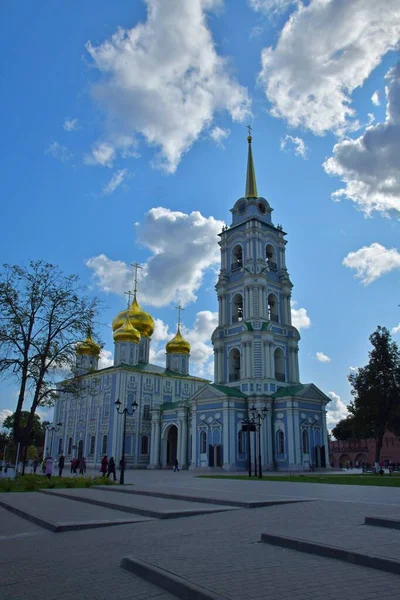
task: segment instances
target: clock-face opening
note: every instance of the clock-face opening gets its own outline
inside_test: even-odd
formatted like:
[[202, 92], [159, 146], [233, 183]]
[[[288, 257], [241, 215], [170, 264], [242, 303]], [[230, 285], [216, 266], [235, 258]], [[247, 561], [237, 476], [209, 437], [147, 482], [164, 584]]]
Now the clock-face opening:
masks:
[[239, 203], [238, 208], [238, 212], [241, 216], [242, 215], [246, 212], [247, 206], [246, 202], [243, 201]]
[[264, 203], [260, 202], [259, 204], [258, 202], [258, 209], [261, 214], [265, 214], [266, 212], [266, 207]]

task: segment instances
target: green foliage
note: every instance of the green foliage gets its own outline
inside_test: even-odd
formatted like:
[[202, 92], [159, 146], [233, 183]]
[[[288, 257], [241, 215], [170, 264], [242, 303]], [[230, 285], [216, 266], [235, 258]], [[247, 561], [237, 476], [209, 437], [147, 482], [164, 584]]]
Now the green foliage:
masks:
[[333, 437], [337, 440], [345, 440], [357, 438], [360, 439], [359, 437], [361, 432], [357, 429], [355, 421], [354, 416], [350, 415], [344, 419], [340, 420], [332, 430]]
[[369, 362], [365, 367], [361, 367], [358, 372], [350, 375], [349, 380], [352, 390], [354, 401], [349, 407], [352, 424], [357, 437], [371, 437], [376, 439], [376, 453], [375, 460], [379, 462], [383, 435], [388, 430], [398, 435], [400, 434], [400, 354], [397, 344], [392, 341], [389, 331], [384, 327], [379, 327], [369, 338], [373, 348], [369, 353]]
[[274, 476], [265, 476], [261, 479], [257, 478], [250, 478], [247, 476], [225, 476], [203, 475], [198, 477], [204, 478], [221, 479], [232, 479], [258, 481], [266, 481], [298, 483], [341, 485], [375, 486], [386, 487], [400, 487], [400, 476], [394, 474], [390, 477], [386, 475], [382, 476], [377, 474], [367, 475], [332, 475], [323, 476], [315, 475], [296, 475]]
[[60, 477], [54, 476], [50, 479], [41, 474], [27, 474], [23, 476], [19, 475], [14, 480], [10, 479], [0, 479], [0, 493], [5, 492], [30, 492], [42, 489], [82, 488], [88, 488], [95, 485], [114, 485], [114, 482], [107, 480], [105, 481], [103, 477]]
[[[35, 413], [31, 419], [30, 411], [21, 411], [19, 419], [18, 431], [15, 432], [16, 439], [20, 442], [29, 441], [32, 446], [39, 447], [43, 447], [45, 435], [45, 424], [41, 422], [40, 416]], [[3, 422], [3, 427], [14, 432], [16, 413], [14, 412], [13, 414], [7, 417]], [[30, 429], [26, 432], [26, 428], [29, 421], [31, 422]], [[25, 439], [27, 433], [28, 439]]]

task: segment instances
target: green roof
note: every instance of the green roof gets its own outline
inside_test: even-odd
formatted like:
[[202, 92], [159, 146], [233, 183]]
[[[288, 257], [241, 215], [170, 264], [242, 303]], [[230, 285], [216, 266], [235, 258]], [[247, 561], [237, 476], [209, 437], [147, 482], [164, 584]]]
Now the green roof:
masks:
[[220, 385], [215, 384], [211, 384], [211, 387], [213, 387], [219, 391], [229, 396], [244, 398], [247, 398], [247, 395], [241, 392], [238, 388]]
[[111, 372], [121, 370], [135, 371], [141, 373], [146, 373], [168, 377], [187, 379], [198, 381], [206, 383], [210, 383], [210, 380], [194, 376], [189, 374], [187, 375], [182, 374], [172, 371], [160, 366], [147, 363], [139, 363], [136, 365], [121, 364], [116, 366], [113, 365], [104, 369], [95, 370], [83, 375], [82, 377], [89, 377], [103, 373]]
[[309, 385], [300, 384], [299, 384], [291, 386], [283, 387], [278, 390], [274, 393], [272, 395], [273, 398], [287, 397], [291, 396], [295, 396], [306, 388]]

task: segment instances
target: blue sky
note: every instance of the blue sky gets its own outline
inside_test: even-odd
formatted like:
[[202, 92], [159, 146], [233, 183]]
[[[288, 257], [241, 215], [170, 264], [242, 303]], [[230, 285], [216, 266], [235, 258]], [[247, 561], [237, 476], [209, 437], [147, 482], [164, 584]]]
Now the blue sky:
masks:
[[[287, 0], [148, 0], [144, 2], [87, 0], [83, 3], [43, 0], [39, 3], [18, 0], [0, 5], [1, 78], [2, 177], [0, 182], [2, 234], [0, 240], [2, 262], [19, 264], [40, 258], [59, 265], [66, 273], [75, 273], [107, 304], [98, 330], [107, 352], [103, 364], [107, 364], [112, 350], [111, 319], [124, 305], [123, 291], [132, 286], [128, 264], [137, 260], [144, 267], [139, 288], [140, 303], [158, 319], [153, 346], [153, 361], [163, 361], [163, 348], [175, 329], [177, 301], [185, 305], [183, 319], [192, 348], [192, 371], [210, 376], [213, 355], [209, 343], [217, 307], [214, 288], [219, 256], [217, 236], [224, 222], [231, 223], [229, 210], [244, 191], [247, 144], [245, 125], [251, 122], [258, 191], [274, 207], [273, 220], [287, 231], [287, 264], [293, 284], [294, 318], [300, 329], [300, 370], [302, 382], [312, 381], [331, 395], [330, 424], [342, 416], [351, 397], [347, 379], [349, 369], [367, 362], [368, 337], [378, 324], [387, 326], [400, 342], [399, 241], [400, 189], [400, 70], [397, 51], [400, 38], [400, 8], [396, 0], [386, 0], [384, 9], [369, 0], [313, 0], [304, 3]], [[3, 381], [0, 385], [0, 416], [15, 408], [15, 385]]]

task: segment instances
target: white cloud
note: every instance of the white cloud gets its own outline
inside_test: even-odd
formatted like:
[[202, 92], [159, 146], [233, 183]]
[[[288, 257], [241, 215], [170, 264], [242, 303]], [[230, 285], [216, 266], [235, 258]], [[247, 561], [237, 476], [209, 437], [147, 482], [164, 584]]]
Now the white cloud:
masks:
[[108, 195], [113, 193], [123, 182], [125, 178], [127, 173], [127, 169], [121, 169], [117, 171], [116, 171], [103, 189], [103, 194]]
[[250, 40], [259, 38], [263, 33], [264, 32], [264, 28], [260, 26], [254, 26], [251, 30], [249, 36], [249, 38]]
[[219, 126], [215, 126], [210, 133], [210, 137], [215, 141], [218, 146], [223, 147], [223, 142], [230, 134], [230, 130], [221, 128]]
[[[396, 48], [400, 35], [400, 5], [398, 0], [386, 0], [383, 11], [381, 3], [371, 0], [338, 1], [334, 0], [313, 0], [307, 6], [299, 2], [297, 9], [287, 21], [281, 32], [275, 48], [269, 47], [263, 49], [261, 58], [262, 66], [259, 79], [272, 106], [271, 115], [285, 119], [293, 127], [304, 126], [319, 136], [331, 130], [341, 132], [346, 129], [358, 127], [354, 110], [351, 106], [351, 93], [362, 85], [387, 52]], [[266, 4], [254, 0], [253, 4]]]
[[[190, 362], [190, 373], [208, 379], [213, 379], [214, 370], [213, 355], [213, 349], [211, 343], [211, 335], [218, 323], [218, 313], [209, 311], [201, 311], [196, 314], [195, 322], [192, 329], [182, 325], [181, 330], [183, 337], [188, 340], [191, 345]], [[150, 354], [150, 361], [165, 367], [165, 346], [168, 340], [172, 339], [176, 332], [176, 328], [171, 331], [168, 326], [160, 319], [156, 319], [156, 327], [152, 339]]]
[[[218, 265], [220, 261], [220, 254], [218, 244], [218, 235], [224, 223], [211, 217], [205, 218], [197, 211], [188, 214], [159, 207], [150, 209], [146, 215], [143, 223], [136, 226], [138, 242], [145, 246], [152, 252], [152, 256], [141, 266], [139, 294], [140, 301], [155, 306], [165, 306], [174, 301], [178, 301], [183, 305], [196, 300], [196, 293], [201, 284], [205, 271]], [[88, 260], [86, 264], [93, 272], [98, 284], [103, 290], [121, 294], [131, 285], [133, 277], [132, 268], [122, 261], [113, 261], [103, 254]]]
[[112, 167], [116, 157], [116, 150], [114, 146], [107, 142], [97, 142], [92, 148], [90, 154], [85, 154], [84, 160], [85, 164], [90, 165], [98, 165], [103, 166]]
[[400, 334], [400, 322], [397, 326], [393, 327], [391, 331], [392, 335], [395, 335]]
[[100, 353], [99, 362], [99, 369], [104, 369], [112, 366], [114, 362], [113, 358], [113, 354], [112, 352], [108, 350], [102, 349]]
[[54, 142], [50, 144], [45, 153], [49, 154], [61, 162], [65, 162], [73, 157], [71, 153], [66, 146], [64, 146], [55, 140]]
[[303, 158], [306, 159], [307, 157], [308, 148], [306, 146], [304, 141], [301, 137], [297, 136], [286, 135], [281, 141], [280, 148], [282, 150], [290, 150], [294, 152], [294, 154]]
[[341, 399], [339, 395], [332, 391], [329, 391], [327, 395], [332, 399], [326, 406], [327, 412], [327, 424], [328, 430], [332, 430], [334, 428], [338, 421], [348, 416], [348, 412], [347, 407]]
[[347, 267], [356, 270], [356, 277], [359, 278], [364, 285], [368, 285], [386, 273], [400, 267], [400, 253], [395, 249], [388, 249], [376, 242], [369, 246], [363, 247], [356, 251], [350, 253], [343, 259], [342, 264]]
[[69, 131], [73, 131], [77, 129], [78, 127], [78, 119], [76, 118], [70, 119], [66, 118], [63, 125], [64, 130]]
[[268, 15], [275, 15], [283, 13], [292, 5], [299, 3], [297, 0], [249, 0], [249, 4], [251, 8], [257, 12], [262, 12]]
[[357, 373], [359, 369], [359, 367], [355, 367], [351, 366], [350, 365], [349, 370], [352, 373]]
[[246, 88], [242, 87], [230, 73], [228, 61], [218, 55], [211, 33], [207, 26], [206, 12], [217, 8], [220, 4], [219, 0], [147, 0], [147, 20], [128, 30], [120, 28], [107, 40], [97, 46], [87, 43], [86, 47], [92, 59], [94, 65], [104, 77], [92, 87], [92, 95], [106, 112], [108, 125], [118, 131], [139, 132], [149, 144], [159, 150], [155, 163], [169, 172], [175, 171], [184, 153], [189, 150], [204, 129], [209, 126], [216, 112], [226, 109], [234, 121], [240, 121], [250, 113], [250, 102]]
[[296, 309], [295, 306], [298, 303], [295, 301], [291, 301], [291, 312], [292, 322], [293, 326], [297, 328], [298, 330], [310, 328], [311, 324], [311, 320], [307, 313], [307, 309], [303, 308]]
[[387, 84], [385, 91], [387, 100], [385, 122], [367, 127], [364, 133], [356, 139], [346, 139], [335, 145], [333, 149], [333, 156], [327, 159], [323, 166], [328, 174], [340, 177], [346, 186], [334, 192], [333, 199], [338, 200], [343, 197], [354, 202], [359, 209], [369, 216], [374, 210], [386, 216], [393, 214], [400, 217], [400, 62], [391, 69], [386, 76]]
[[379, 106], [380, 104], [379, 94], [378, 91], [376, 91], [372, 94], [371, 99], [372, 103], [376, 106]]
[[320, 362], [326, 363], [324, 362], [331, 362], [331, 358], [322, 352], [316, 352], [315, 358]]
[[8, 409], [1, 409], [0, 412], [0, 428], [2, 428], [4, 420], [9, 416], [10, 416], [14, 413], [10, 410]]

